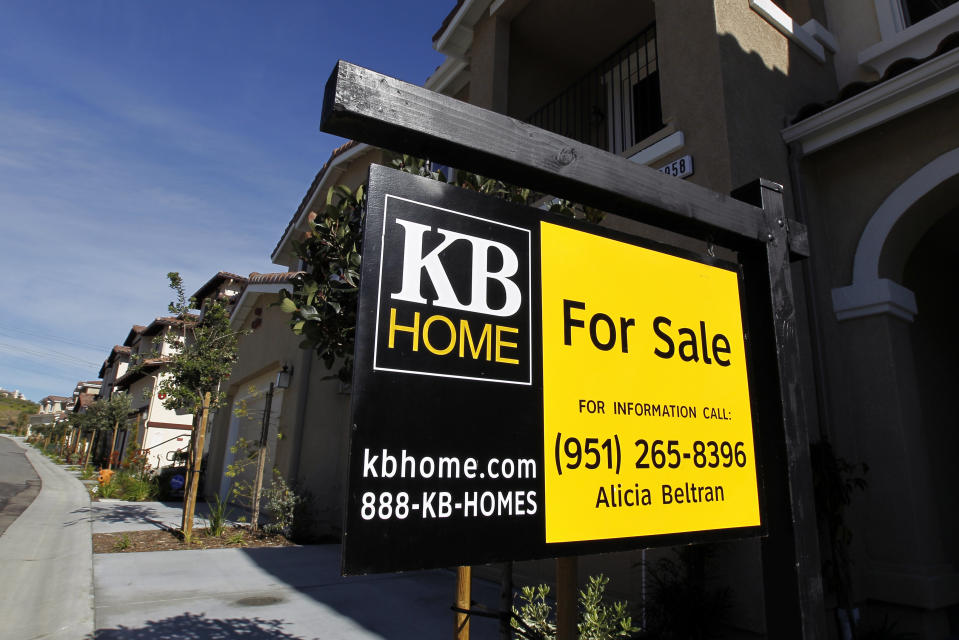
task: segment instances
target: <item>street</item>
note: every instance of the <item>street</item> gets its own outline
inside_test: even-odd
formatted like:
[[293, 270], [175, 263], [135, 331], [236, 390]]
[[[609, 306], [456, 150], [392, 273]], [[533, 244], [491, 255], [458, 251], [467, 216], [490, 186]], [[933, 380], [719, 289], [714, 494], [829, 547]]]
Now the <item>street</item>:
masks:
[[7, 438], [0, 438], [0, 535], [2, 535], [10, 525], [30, 504], [40, 491], [40, 478], [27, 460], [24, 450], [13, 441]]

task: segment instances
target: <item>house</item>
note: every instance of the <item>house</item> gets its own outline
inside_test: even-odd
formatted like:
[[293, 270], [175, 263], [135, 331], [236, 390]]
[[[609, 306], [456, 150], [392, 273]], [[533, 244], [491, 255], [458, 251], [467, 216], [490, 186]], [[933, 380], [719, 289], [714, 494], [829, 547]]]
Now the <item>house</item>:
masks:
[[[955, 508], [950, 457], [959, 448], [950, 399], [959, 376], [957, 344], [949, 328], [956, 300], [946, 287], [959, 191], [959, 131], [954, 124], [959, 105], [959, 3], [915, 0], [788, 0], [693, 1], [458, 0], [432, 39], [446, 59], [424, 84], [427, 88], [519, 119], [724, 194], [761, 178], [784, 185], [786, 215], [807, 225], [812, 256], [794, 265], [794, 286], [799, 306], [806, 427], [817, 448], [829, 443], [851, 483], [867, 464], [866, 489], [851, 491], [849, 508], [838, 507], [852, 540], [831, 533], [821, 536], [821, 555], [845, 573], [841, 584], [826, 580], [830, 634], [844, 638], [857, 617], [868, 627], [888, 615], [898, 628], [926, 639], [959, 634], [959, 512]], [[289, 479], [313, 493], [323, 532], [338, 533], [348, 423], [348, 389], [329, 379], [311, 353], [301, 351], [284, 315], [270, 303], [299, 265], [292, 245], [306, 230], [306, 215], [320, 208], [331, 184], [360, 185], [371, 162], [385, 162], [389, 155], [361, 143], [349, 143], [336, 150], [314, 180], [271, 256], [290, 272], [249, 277], [233, 306], [233, 324], [252, 331], [240, 341], [240, 357], [227, 390], [231, 411], [218, 413], [210, 438], [209, 475], [222, 478], [237, 438], [259, 438], [265, 417], [271, 462]], [[762, 542], [752, 539], [719, 545], [708, 567], [733, 594], [729, 622], [743, 633], [762, 634], [775, 627], [763, 607]], [[611, 591], [643, 605], [646, 568], [667, 552], [611, 554], [582, 559], [581, 576], [602, 571], [612, 576]], [[610, 213], [603, 225], [710, 256], [725, 249], [713, 243], [677, 236]], [[516, 582], [536, 583], [553, 572], [548, 562], [515, 563]], [[292, 374], [289, 387], [274, 391], [268, 416], [265, 395], [282, 370]], [[227, 496], [229, 479], [206, 489]], [[820, 505], [819, 518], [836, 515]]]
[[[101, 391], [103, 385], [101, 380], [93, 381], [81, 381], [76, 384], [73, 394], [73, 406], [71, 411], [74, 413], [82, 413], [88, 410], [91, 405], [97, 400]], [[73, 428], [69, 435], [68, 444], [72, 450], [77, 449], [81, 441], [83, 435], [78, 428]]]
[[29, 418], [29, 424], [26, 435], [29, 436], [34, 429], [58, 422], [67, 418], [68, 412], [72, 411], [74, 403], [74, 397], [50, 395], [40, 399], [38, 412]]
[[107, 399], [111, 396], [116, 380], [122, 377], [128, 368], [130, 363], [131, 347], [128, 345], [114, 345], [106, 360], [102, 364], [98, 374], [102, 380], [102, 384], [99, 392], [98, 397]]
[[15, 390], [11, 391], [6, 389], [0, 388], [0, 398], [25, 399], [23, 394], [19, 390]]
[[[112, 382], [114, 391], [121, 391], [129, 394], [133, 411], [136, 417], [134, 434], [136, 445], [147, 457], [148, 464], [155, 469], [172, 465], [176, 452], [185, 452], [189, 446], [193, 422], [193, 414], [174, 411], [163, 406], [166, 395], [157, 388], [165, 375], [164, 366], [176, 348], [167, 341], [169, 336], [185, 338], [188, 329], [196, 319], [195, 315], [183, 318], [167, 316], [155, 318], [148, 326], [133, 326], [123, 346], [129, 348], [130, 366]], [[114, 451], [125, 451], [130, 434], [124, 433]]]
[[[250, 481], [254, 470], [248, 467], [238, 478], [224, 475], [241, 453], [230, 450], [241, 439], [258, 442], [266, 429], [268, 482], [270, 469], [274, 468], [303, 495], [309, 495], [313, 536], [338, 536], [341, 530], [350, 398], [347, 388], [333, 377], [312, 351], [300, 349], [301, 338], [290, 331], [289, 316], [276, 306], [279, 291], [290, 286], [290, 278], [301, 268], [292, 246], [308, 230], [307, 219], [310, 212], [324, 210], [328, 190], [339, 183], [354, 188], [364, 183], [370, 162], [385, 163], [391, 156], [380, 149], [352, 142], [337, 148], [317, 174], [284, 231], [271, 256], [274, 263], [285, 266], [287, 271], [268, 274], [251, 273], [232, 303], [231, 326], [242, 333], [238, 345], [238, 360], [225, 387], [226, 405], [213, 416], [207, 441], [209, 448], [205, 492], [227, 499], [237, 481]], [[271, 382], [274, 386], [268, 416], [265, 409]], [[289, 381], [286, 388], [277, 388], [278, 380]], [[199, 301], [206, 289], [202, 288], [193, 297]]]
[[58, 414], [72, 409], [72, 397], [49, 395], [40, 400], [38, 413], [43, 415]]
[[[959, 447], [950, 394], [959, 379], [956, 339], [949, 338], [957, 304], [950, 291], [951, 241], [959, 227], [959, 129], [955, 125], [959, 102], [959, 3], [904, 0], [771, 0], [579, 3], [568, 0], [459, 0], [436, 33], [432, 44], [447, 57], [425, 86], [727, 194], [761, 177], [784, 185], [786, 215], [807, 224], [812, 256], [794, 266], [795, 289], [801, 305], [805, 396], [810, 440], [830, 444], [853, 479], [868, 464], [867, 489], [851, 493], [851, 506], [843, 513], [852, 541], [849, 547], [836, 534], [822, 537], [822, 556], [849, 572], [844, 587], [827, 580], [827, 602], [851, 611], [830, 611], [830, 630], [845, 634], [850, 619], [860, 615], [867, 627], [890, 615], [899, 630], [929, 639], [959, 634], [959, 524], [950, 454]], [[735, 590], [734, 625], [754, 633], [769, 628], [761, 608], [748, 605], [760, 601], [758, 544], [749, 541], [724, 545], [714, 564]], [[616, 216], [607, 216], [604, 225], [704, 252], [702, 244], [668, 236]]]

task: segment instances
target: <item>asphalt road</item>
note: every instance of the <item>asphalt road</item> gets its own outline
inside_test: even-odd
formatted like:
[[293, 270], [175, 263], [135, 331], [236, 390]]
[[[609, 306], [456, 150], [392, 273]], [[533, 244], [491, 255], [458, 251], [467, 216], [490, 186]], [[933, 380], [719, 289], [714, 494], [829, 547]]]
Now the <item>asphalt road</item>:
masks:
[[41, 486], [40, 478], [26, 457], [25, 451], [12, 440], [7, 438], [0, 438], [0, 536], [31, 503], [39, 493]]

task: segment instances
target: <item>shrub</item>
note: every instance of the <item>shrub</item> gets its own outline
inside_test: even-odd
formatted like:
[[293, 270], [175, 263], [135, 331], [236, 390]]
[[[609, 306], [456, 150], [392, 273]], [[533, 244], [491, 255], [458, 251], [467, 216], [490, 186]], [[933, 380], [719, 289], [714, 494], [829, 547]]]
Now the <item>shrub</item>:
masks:
[[648, 567], [649, 587], [647, 603], [647, 627], [652, 637], [663, 640], [673, 640], [700, 639], [714, 637], [721, 632], [721, 626], [726, 620], [731, 604], [731, 595], [728, 588], [718, 588], [711, 585], [707, 572], [709, 561], [715, 551], [712, 545], [703, 544], [674, 549], [674, 556], [660, 559], [654, 566]]
[[272, 521], [263, 527], [267, 533], [281, 533], [288, 536], [294, 524], [296, 509], [299, 499], [295, 492], [288, 485], [278, 470], [274, 467], [273, 474], [273, 480], [269, 488], [265, 490], [263, 494], [266, 504], [272, 515]]
[[100, 485], [97, 493], [100, 498], [109, 499], [116, 497], [119, 492], [119, 488], [118, 483], [111, 479], [111, 481]]
[[214, 504], [208, 502], [209, 516], [205, 518], [207, 522], [207, 534], [213, 537], [220, 537], [224, 532], [226, 523], [229, 516], [227, 508], [229, 504], [221, 500], [217, 494]]
[[[630, 638], [641, 629], [633, 626], [631, 617], [628, 613], [628, 602], [615, 602], [610, 605], [605, 603], [605, 590], [609, 580], [601, 574], [590, 577], [585, 590], [580, 592], [578, 600], [579, 621], [577, 627], [579, 640], [617, 640]], [[513, 607], [511, 623], [516, 636], [528, 640], [553, 640], [557, 631], [551, 604], [548, 599], [549, 587], [541, 584], [536, 587], [523, 587], [519, 596], [521, 604], [519, 608]]]
[[157, 499], [156, 498], [159, 492], [155, 477], [148, 474], [130, 474], [122, 473], [113, 481], [119, 483], [121, 496], [123, 500], [139, 502]]
[[114, 543], [113, 548], [114, 551], [123, 551], [127, 549], [131, 546], [132, 542], [127, 534], [123, 534], [122, 538], [121, 538]]

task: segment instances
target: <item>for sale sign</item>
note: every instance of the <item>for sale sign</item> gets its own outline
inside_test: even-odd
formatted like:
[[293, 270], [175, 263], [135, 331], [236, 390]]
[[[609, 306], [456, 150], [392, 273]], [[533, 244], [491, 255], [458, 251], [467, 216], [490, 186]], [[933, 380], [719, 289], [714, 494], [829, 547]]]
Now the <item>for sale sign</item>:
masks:
[[356, 348], [349, 482], [343, 561], [344, 573], [388, 571], [544, 557], [752, 535], [762, 528], [738, 270], [731, 265], [677, 252], [443, 184], [375, 166], [371, 168]]

